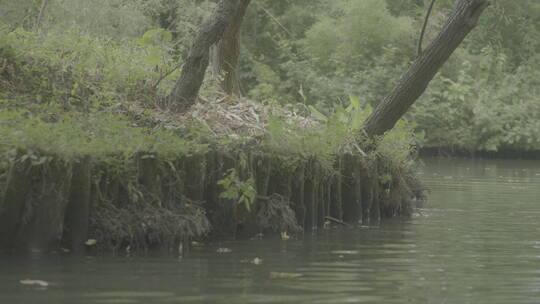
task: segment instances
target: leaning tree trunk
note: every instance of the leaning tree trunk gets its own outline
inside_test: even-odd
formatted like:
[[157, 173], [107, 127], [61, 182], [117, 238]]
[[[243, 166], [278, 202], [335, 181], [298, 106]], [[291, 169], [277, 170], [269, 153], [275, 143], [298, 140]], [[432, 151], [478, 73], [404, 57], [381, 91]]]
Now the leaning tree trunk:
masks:
[[240, 0], [220, 0], [209, 18], [203, 22], [199, 29], [182, 69], [181, 74], [168, 98], [171, 105], [172, 110], [180, 111], [184, 111], [194, 104], [198, 96], [199, 91], [204, 79], [205, 73], [209, 63], [209, 50], [211, 46], [221, 39], [226, 28], [232, 21], [235, 15]]
[[395, 124], [405, 113], [414, 102], [419, 98], [435, 75], [442, 66], [448, 59], [453, 52], [461, 43], [468, 34], [476, 25], [480, 16], [484, 10], [489, 4], [487, 0], [460, 0], [453, 12], [441, 31], [425, 50], [421, 52], [390, 93], [375, 109], [365, 122], [364, 129], [368, 136], [371, 137], [382, 135], [387, 131], [393, 128]]
[[215, 74], [220, 78], [220, 86], [226, 94], [240, 96], [241, 93], [238, 70], [238, 64], [240, 52], [240, 30], [242, 22], [248, 6], [252, 0], [240, 0], [240, 2], [233, 20], [226, 29], [221, 40], [216, 45], [213, 49], [212, 60]]

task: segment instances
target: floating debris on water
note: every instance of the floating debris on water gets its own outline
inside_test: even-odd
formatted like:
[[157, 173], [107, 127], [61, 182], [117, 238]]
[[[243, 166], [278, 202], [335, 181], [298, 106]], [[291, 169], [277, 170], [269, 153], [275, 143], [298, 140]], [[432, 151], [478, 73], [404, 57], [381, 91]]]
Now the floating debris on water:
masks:
[[90, 246], [96, 245], [97, 243], [98, 242], [94, 239], [88, 239], [85, 243], [85, 245]]
[[250, 240], [262, 240], [264, 235], [261, 233], [257, 233], [256, 235], [250, 238]]
[[216, 252], [221, 254], [226, 253], [231, 253], [232, 251], [231, 249], [227, 248], [218, 248], [216, 251]]
[[41, 280], [37, 280], [25, 279], [24, 280], [20, 280], [19, 282], [24, 285], [34, 286], [41, 287], [48, 287], [49, 285], [49, 283], [45, 281]]
[[341, 255], [355, 255], [361, 253], [357, 250], [333, 250], [335, 251], [331, 251], [331, 253]]
[[270, 272], [270, 278], [273, 279], [289, 279], [298, 278], [304, 276], [304, 274], [298, 273], [277, 272], [276, 272]]

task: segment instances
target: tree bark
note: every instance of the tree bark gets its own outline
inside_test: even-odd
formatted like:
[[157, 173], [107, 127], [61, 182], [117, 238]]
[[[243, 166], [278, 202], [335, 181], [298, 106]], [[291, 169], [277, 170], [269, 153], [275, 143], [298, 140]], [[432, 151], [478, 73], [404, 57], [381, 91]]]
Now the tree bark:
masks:
[[220, 79], [220, 86], [226, 94], [240, 96], [241, 94], [238, 69], [238, 64], [240, 52], [240, 30], [242, 22], [248, 6], [252, 0], [240, 0], [236, 13], [232, 21], [226, 29], [221, 40], [216, 45], [213, 50], [213, 62], [214, 72]]
[[441, 31], [425, 50], [421, 52], [390, 93], [375, 109], [365, 122], [364, 126], [364, 130], [369, 137], [379, 136], [393, 128], [396, 123], [405, 113], [409, 108], [421, 95], [425, 90], [430, 82], [442, 66], [448, 59], [453, 52], [476, 25], [480, 16], [484, 10], [490, 3], [486, 0], [460, 0], [456, 7]]
[[209, 51], [210, 47], [221, 39], [226, 28], [232, 22], [240, 0], [220, 0], [217, 4], [212, 14], [200, 27], [184, 64], [181, 74], [168, 98], [171, 105], [171, 109], [180, 112], [186, 110], [195, 103], [209, 63]]

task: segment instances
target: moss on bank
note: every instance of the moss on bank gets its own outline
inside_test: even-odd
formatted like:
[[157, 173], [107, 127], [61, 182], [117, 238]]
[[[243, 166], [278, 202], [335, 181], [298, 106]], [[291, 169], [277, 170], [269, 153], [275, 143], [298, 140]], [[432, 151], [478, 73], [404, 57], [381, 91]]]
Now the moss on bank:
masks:
[[[226, 237], [270, 231], [296, 233], [323, 227], [329, 217], [353, 223], [364, 223], [411, 212], [410, 200], [418, 196], [410, 157], [412, 137], [411, 127], [404, 123], [379, 141], [376, 149], [363, 152], [372, 143], [358, 134], [358, 117], [366, 116], [358, 106], [329, 117], [304, 116], [275, 105], [264, 105], [245, 100], [220, 99], [210, 94], [203, 97], [212, 101], [196, 105], [190, 113], [179, 115], [167, 111], [167, 105], [160, 102], [160, 86], [167, 87], [167, 80], [159, 84], [160, 73], [143, 73], [155, 69], [143, 65], [133, 66], [114, 56], [105, 59], [87, 50], [90, 38], [43, 37], [30, 32], [0, 33], [0, 59], [4, 66], [0, 72], [1, 101], [0, 123], [0, 250], [44, 250], [62, 247], [80, 251], [88, 239], [95, 239], [102, 250], [145, 250], [158, 247], [172, 249], [192, 239], [207, 236]], [[137, 62], [144, 62], [149, 53], [141, 46], [134, 46], [128, 53]], [[120, 57], [125, 46], [91, 40], [101, 47]], [[170, 58], [160, 62], [166, 70]], [[70, 61], [61, 61], [67, 55]]]

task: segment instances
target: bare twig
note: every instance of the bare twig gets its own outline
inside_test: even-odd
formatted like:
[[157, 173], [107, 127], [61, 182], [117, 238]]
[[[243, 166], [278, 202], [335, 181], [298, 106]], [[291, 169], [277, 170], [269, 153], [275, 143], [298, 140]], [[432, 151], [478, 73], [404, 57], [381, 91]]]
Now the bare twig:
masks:
[[183, 63], [176, 66], [172, 69], [169, 71], [168, 71], [161, 75], [159, 79], [152, 85], [152, 89], [156, 89], [161, 82], [167, 77], [177, 70], [178, 69], [183, 65]]
[[277, 18], [272, 15], [269, 11], [259, 4], [255, 2], [255, 4], [265, 12], [273, 21], [277, 24], [291, 37], [293, 37], [293, 34], [281, 23], [280, 22]]
[[331, 222], [345, 226], [350, 227], [351, 225], [343, 221], [333, 217], [329, 216], [325, 216], [325, 220], [327, 220]]
[[429, 18], [433, 8], [434, 4], [436, 0], [432, 0], [429, 7], [425, 17], [421, 32], [418, 43], [418, 50], [417, 55], [420, 55], [422, 51], [422, 43], [425, 32]]
[[47, 0], [42, 0], [42, 2], [38, 15], [36, 22], [36, 29], [39, 29], [41, 25], [44, 14], [45, 11], [49, 1]]

